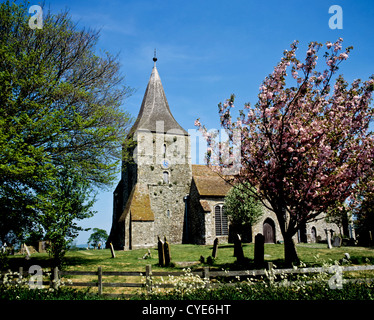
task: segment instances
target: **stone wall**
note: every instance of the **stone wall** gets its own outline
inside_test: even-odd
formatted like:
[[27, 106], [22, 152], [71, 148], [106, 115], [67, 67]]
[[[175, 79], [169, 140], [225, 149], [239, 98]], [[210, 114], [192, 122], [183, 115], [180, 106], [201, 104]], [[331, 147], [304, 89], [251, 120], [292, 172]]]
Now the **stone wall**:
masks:
[[[216, 236], [215, 222], [214, 207], [218, 204], [224, 203], [224, 197], [200, 197], [195, 184], [193, 180], [192, 182], [190, 194], [189, 217], [190, 235], [190, 242], [197, 244], [208, 245], [212, 245], [216, 237], [219, 239], [219, 243], [224, 243], [228, 242], [228, 236]], [[204, 209], [202, 206], [200, 200], [204, 202]]]
[[259, 233], [263, 234], [263, 225], [265, 221], [265, 220], [270, 219], [274, 222], [275, 228], [275, 243], [279, 241], [283, 241], [283, 239], [277, 218], [274, 212], [271, 211], [264, 207], [263, 208], [264, 213], [263, 214], [256, 223], [252, 225], [252, 242], [256, 241], [255, 240], [255, 236]]
[[[171, 134], [157, 133], [145, 131], [138, 131], [137, 135], [138, 147], [135, 149], [137, 165], [137, 177], [138, 181], [148, 186], [151, 204], [151, 208], [154, 214], [153, 244], [156, 245], [158, 236], [162, 237], [166, 236], [170, 243], [182, 243], [183, 235], [185, 211], [185, 205], [183, 198], [189, 193], [192, 177], [192, 173], [190, 157], [190, 145], [189, 136], [178, 134]], [[132, 230], [133, 238], [133, 247], [142, 238], [135, 235], [136, 230]], [[167, 166], [162, 160], [167, 159]]]
[[[317, 238], [316, 241], [326, 241], [326, 236], [325, 229], [332, 229], [337, 235], [339, 232], [338, 226], [335, 224], [326, 222], [325, 215], [320, 215], [316, 221], [311, 222], [307, 223], [305, 228], [306, 234], [306, 239], [308, 243], [312, 241], [312, 228], [314, 227], [316, 230], [316, 234]], [[283, 242], [283, 236], [282, 236], [278, 221], [275, 213], [265, 208], [264, 209], [264, 213], [261, 217], [256, 224], [252, 225], [252, 240], [254, 243], [254, 237], [259, 233], [263, 234], [263, 225], [266, 219], [272, 219], [275, 225], [275, 242]], [[296, 243], [301, 242], [298, 234], [295, 234], [293, 238]]]
[[131, 229], [132, 233], [130, 247], [132, 249], [146, 248], [153, 247], [155, 246], [154, 237], [154, 222], [152, 221], [131, 221]]
[[165, 235], [170, 243], [182, 243], [183, 236], [183, 232], [185, 224], [184, 218], [185, 216], [185, 205], [183, 198], [189, 193], [185, 186], [177, 184], [165, 185], [149, 185], [151, 203], [151, 207], [155, 215], [154, 242], [156, 245], [157, 241], [157, 236], [164, 237]]
[[195, 184], [193, 180], [192, 181], [189, 195], [188, 212], [188, 227], [189, 233], [188, 237], [190, 243], [197, 244], [205, 244], [205, 235], [206, 231], [205, 222], [205, 213], [199, 201], [200, 200], [198, 192]]

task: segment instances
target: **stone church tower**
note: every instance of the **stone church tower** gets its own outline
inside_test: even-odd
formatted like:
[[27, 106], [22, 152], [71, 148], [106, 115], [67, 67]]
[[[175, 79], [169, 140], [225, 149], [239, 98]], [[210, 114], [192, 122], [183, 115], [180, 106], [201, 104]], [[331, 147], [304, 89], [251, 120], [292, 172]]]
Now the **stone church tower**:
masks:
[[170, 110], [156, 65], [157, 58], [153, 58], [154, 65], [144, 96], [138, 116], [128, 135], [128, 141], [134, 141], [135, 145], [126, 147], [131, 159], [123, 161], [121, 179], [114, 192], [113, 218], [111, 231], [106, 245], [111, 242], [116, 250], [128, 250], [155, 246], [157, 242], [157, 236], [166, 237], [170, 243], [182, 243], [187, 229], [186, 223], [187, 199], [190, 190], [192, 175], [190, 152], [190, 138], [188, 134], [175, 120]]

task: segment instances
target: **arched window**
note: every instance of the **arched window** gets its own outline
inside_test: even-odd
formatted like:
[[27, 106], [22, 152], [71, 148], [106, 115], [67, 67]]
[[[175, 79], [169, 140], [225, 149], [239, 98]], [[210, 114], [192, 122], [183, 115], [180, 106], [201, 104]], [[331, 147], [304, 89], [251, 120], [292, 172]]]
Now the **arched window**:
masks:
[[164, 183], [169, 183], [169, 173], [166, 171], [164, 171], [163, 174], [163, 179]]
[[223, 204], [219, 204], [214, 207], [215, 216], [215, 224], [216, 236], [223, 236], [228, 235], [228, 219], [226, 214], [225, 213], [225, 208]]
[[169, 208], [167, 211], [167, 217], [170, 218], [171, 214]]

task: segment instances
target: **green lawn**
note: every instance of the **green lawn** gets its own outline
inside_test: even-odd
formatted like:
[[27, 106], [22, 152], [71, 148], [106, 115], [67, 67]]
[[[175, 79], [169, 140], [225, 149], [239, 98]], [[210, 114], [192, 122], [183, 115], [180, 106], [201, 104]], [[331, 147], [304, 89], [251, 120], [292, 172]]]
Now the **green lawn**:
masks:
[[[67, 252], [65, 270], [84, 271], [96, 271], [99, 265], [106, 271], [136, 271], [145, 272], [145, 265], [151, 264], [153, 271], [180, 270], [184, 268], [177, 262], [197, 262], [202, 255], [205, 260], [212, 254], [212, 246], [192, 245], [171, 245], [171, 254], [173, 266], [166, 268], [158, 267], [158, 257], [156, 248], [150, 249], [152, 257], [148, 259], [142, 259], [148, 249], [141, 249], [129, 251], [116, 251], [116, 258], [112, 259], [110, 249], [100, 250], [83, 250]], [[354, 247], [345, 247], [329, 249], [323, 244], [298, 244], [297, 249], [300, 259], [308, 266], [320, 266], [324, 261], [332, 263], [336, 260], [341, 260], [346, 252], [350, 254], [352, 264], [374, 264], [374, 248]], [[254, 244], [244, 244], [243, 249], [246, 260], [242, 265], [237, 264], [233, 252], [233, 244], [220, 244], [218, 251], [218, 255], [211, 268], [218, 270], [244, 270], [253, 269]], [[48, 254], [34, 253], [29, 261], [25, 259], [24, 255], [9, 256], [8, 268], [16, 272], [21, 265], [26, 272], [31, 265], [39, 265], [43, 268], [49, 268], [50, 263]], [[265, 260], [273, 262], [278, 269], [283, 267], [284, 248], [282, 244], [265, 244]], [[139, 277], [125, 276], [105, 276], [103, 282], [143, 282], [144, 280]], [[63, 281], [71, 280], [75, 282], [97, 282], [97, 275], [64, 276]], [[117, 288], [105, 287], [105, 293], [141, 293], [137, 288]], [[208, 264], [197, 263], [191, 269], [200, 269]], [[373, 271], [366, 274], [361, 273], [359, 277], [373, 277]], [[97, 292], [97, 288], [92, 288], [90, 292]], [[316, 261], [316, 255], [320, 256]]]
[[[66, 256], [67, 260], [66, 270], [77, 270], [92, 271], [97, 270], [97, 266], [102, 266], [103, 270], [112, 271], [144, 271], [147, 264], [151, 264], [154, 270], [159, 270], [184, 269], [175, 262], [198, 261], [202, 255], [205, 259], [212, 254], [212, 246], [194, 245], [171, 245], [171, 250], [172, 262], [176, 263], [176, 266], [167, 268], [160, 268], [158, 265], [157, 249], [151, 249], [152, 258], [148, 259], [141, 259], [148, 250], [142, 249], [127, 251], [116, 251], [116, 258], [112, 260], [110, 250], [89, 250], [69, 251]], [[325, 244], [298, 244], [297, 249], [300, 259], [309, 266], [321, 265], [322, 261], [339, 260], [343, 258], [345, 252], [349, 253], [354, 264], [363, 264], [370, 260], [369, 264], [374, 264], [374, 248], [356, 247], [344, 247], [328, 249]], [[236, 259], [233, 255], [233, 244], [223, 244], [219, 246], [217, 258], [212, 267], [219, 269], [246, 269], [251, 268], [254, 256], [254, 244], [243, 244], [244, 257], [248, 258], [245, 265], [238, 265], [235, 263]], [[10, 257], [9, 262], [9, 268], [15, 270], [22, 265], [25, 269], [32, 265], [36, 264], [44, 267], [49, 267], [49, 259], [48, 254], [43, 254], [35, 253], [30, 260], [26, 260], [21, 255]], [[273, 261], [278, 268], [282, 267], [284, 255], [284, 249], [282, 244], [265, 244], [265, 261]], [[199, 264], [191, 268], [201, 268], [204, 264]], [[318, 261], [314, 258], [319, 255]]]

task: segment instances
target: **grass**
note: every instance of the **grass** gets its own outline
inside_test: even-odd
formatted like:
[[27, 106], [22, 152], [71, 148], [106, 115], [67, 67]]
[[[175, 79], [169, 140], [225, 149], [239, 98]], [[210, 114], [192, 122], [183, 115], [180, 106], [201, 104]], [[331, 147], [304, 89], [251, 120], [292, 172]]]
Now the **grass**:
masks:
[[[157, 248], [150, 249], [152, 257], [147, 259], [141, 259], [148, 249], [140, 249], [129, 251], [116, 251], [116, 258], [112, 259], [111, 254], [109, 249], [99, 250], [89, 250], [67, 251], [65, 270], [96, 271], [98, 266], [102, 266], [104, 271], [144, 271], [146, 265], [151, 264], [153, 269], [158, 271], [167, 270], [180, 270], [185, 267], [176, 265], [168, 268], [162, 268], [158, 266], [158, 261]], [[344, 247], [328, 249], [325, 244], [298, 244], [297, 249], [300, 260], [304, 262], [307, 266], [314, 266], [322, 264], [314, 259], [318, 255], [320, 260], [331, 261], [343, 259], [345, 253], [349, 253], [354, 264], [363, 264], [368, 262], [374, 265], [374, 248], [358, 247]], [[243, 251], [249, 265], [245, 266], [240, 266], [236, 264], [236, 259], [233, 255], [233, 244], [223, 244], [219, 246], [217, 258], [212, 267], [219, 269], [234, 269], [247, 267], [251, 266], [250, 262], [254, 259], [254, 244], [243, 244]], [[171, 245], [171, 250], [172, 262], [184, 262], [199, 261], [202, 255], [205, 259], [212, 254], [212, 246], [196, 245]], [[45, 253], [34, 253], [30, 260], [25, 260], [23, 255], [10, 256], [9, 261], [9, 269], [16, 270], [22, 265], [26, 271], [31, 265], [39, 265], [43, 268], [49, 267], [49, 256]], [[284, 256], [284, 249], [282, 244], [265, 244], [265, 261], [271, 261], [275, 263], [279, 269], [282, 267]], [[206, 266], [201, 263], [192, 267], [196, 269]]]
[[[96, 271], [99, 265], [106, 271], [136, 271], [145, 272], [145, 266], [151, 264], [153, 271], [181, 271], [184, 267], [176, 262], [198, 262], [203, 255], [205, 262], [212, 253], [212, 246], [194, 245], [171, 245], [171, 254], [173, 265], [167, 268], [158, 267], [158, 256], [156, 248], [150, 249], [152, 258], [142, 259], [148, 249], [141, 249], [129, 251], [116, 251], [116, 258], [112, 259], [110, 249], [98, 250], [90, 250], [68, 251], [66, 255], [66, 261], [65, 270], [84, 271]], [[345, 253], [350, 253], [352, 264], [374, 264], [374, 248], [354, 247], [345, 247], [328, 249], [325, 244], [298, 244], [297, 251], [300, 259], [308, 266], [320, 266], [324, 261], [332, 263], [343, 258]], [[243, 249], [246, 259], [243, 265], [239, 265], [233, 255], [234, 248], [232, 244], [220, 244], [217, 258], [210, 267], [217, 270], [238, 270], [253, 269], [254, 249], [254, 244], [243, 244]], [[25, 259], [23, 255], [10, 256], [7, 269], [17, 270], [21, 265], [26, 272], [31, 265], [39, 265], [43, 268], [49, 268], [50, 262], [48, 254], [34, 253], [29, 261]], [[265, 261], [272, 261], [279, 268], [283, 267], [284, 248], [282, 244], [265, 244]], [[139, 282], [143, 280], [139, 277], [105, 276], [103, 282]], [[81, 282], [97, 282], [97, 276], [81, 276], [66, 276], [63, 281], [69, 279]], [[136, 288], [113, 288], [105, 287], [103, 292], [110, 293], [132, 293], [138, 292]], [[209, 264], [200, 262], [190, 268], [199, 269]], [[373, 273], [369, 274], [360, 276], [373, 277]], [[91, 292], [96, 292], [97, 288], [93, 288]], [[316, 261], [316, 256], [320, 257]]]

